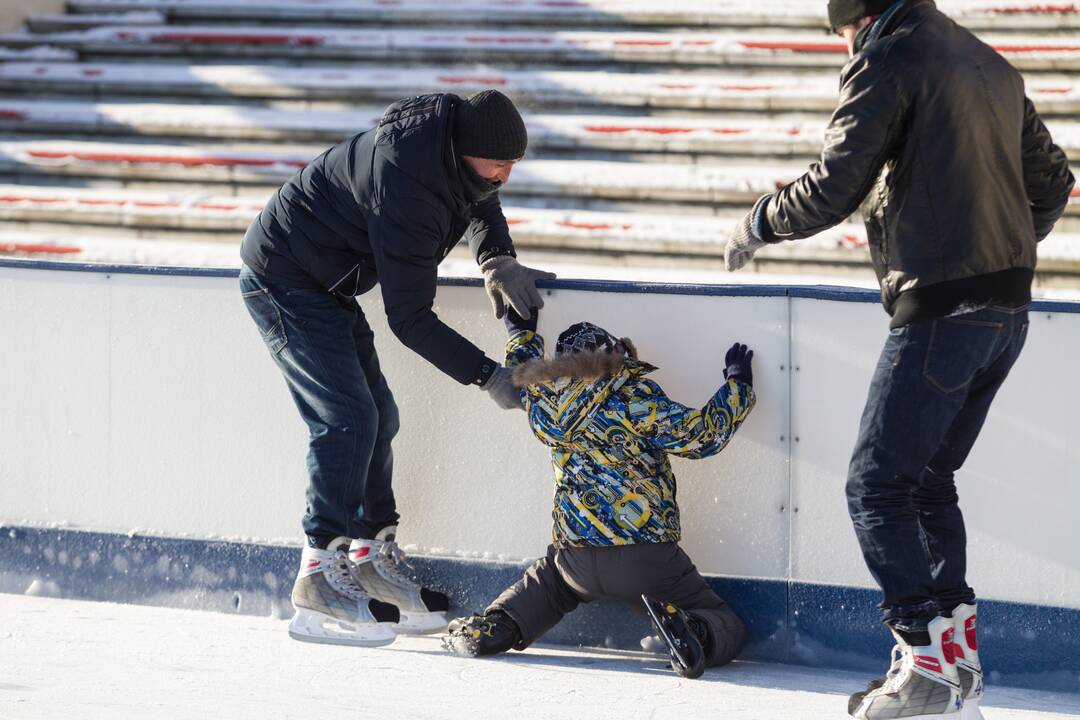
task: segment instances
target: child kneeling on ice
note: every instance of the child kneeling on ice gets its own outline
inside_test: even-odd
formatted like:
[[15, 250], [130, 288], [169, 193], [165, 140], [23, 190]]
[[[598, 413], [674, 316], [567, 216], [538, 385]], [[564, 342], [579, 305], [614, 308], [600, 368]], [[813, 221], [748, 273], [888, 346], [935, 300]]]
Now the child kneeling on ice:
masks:
[[721, 451], [755, 405], [751, 368], [752, 351], [737, 343], [726, 353], [725, 381], [702, 409], [691, 409], [669, 399], [659, 385], [645, 376], [657, 368], [638, 359], [633, 344], [587, 322], [574, 324], [559, 336], [554, 359], [544, 360], [544, 339], [536, 333], [536, 310], [528, 322], [508, 308], [505, 320], [509, 333], [505, 365], [512, 370], [534, 435], [550, 448], [556, 477], [553, 542], [544, 556], [481, 614], [452, 621], [444, 645], [459, 654], [475, 657], [528, 647], [582, 602], [614, 597], [646, 611], [672, 652], [673, 668], [690, 678], [700, 675], [704, 667], [727, 664], [742, 650], [746, 632], [742, 620], [707, 584], [678, 543], [681, 536], [676, 483], [667, 454], [699, 460]]

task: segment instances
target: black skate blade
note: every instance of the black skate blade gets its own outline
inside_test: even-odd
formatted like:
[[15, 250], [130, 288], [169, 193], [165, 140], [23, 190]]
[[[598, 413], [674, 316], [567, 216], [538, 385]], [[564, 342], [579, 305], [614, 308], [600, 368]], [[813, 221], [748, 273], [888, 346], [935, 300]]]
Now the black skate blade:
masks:
[[643, 594], [642, 599], [648, 614], [661, 637], [667, 645], [672, 662], [672, 669], [678, 674], [689, 679], [694, 679], [701, 676], [704, 670], [704, 658], [700, 657], [696, 659], [689, 656], [683, 650], [684, 644], [671, 634], [668, 623], [670, 622], [663, 604]]

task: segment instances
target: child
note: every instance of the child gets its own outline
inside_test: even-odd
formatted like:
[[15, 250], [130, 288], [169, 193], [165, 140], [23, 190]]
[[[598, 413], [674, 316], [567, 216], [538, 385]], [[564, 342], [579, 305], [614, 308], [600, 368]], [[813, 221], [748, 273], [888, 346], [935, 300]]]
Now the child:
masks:
[[745, 625], [723, 600], [711, 590], [681, 547], [675, 480], [667, 455], [698, 459], [720, 452], [755, 405], [751, 369], [752, 351], [737, 343], [726, 354], [725, 382], [701, 410], [692, 410], [669, 399], [657, 383], [645, 377], [657, 368], [638, 359], [633, 344], [587, 322], [574, 324], [558, 337], [555, 359], [544, 360], [544, 339], [535, 332], [537, 312], [526, 322], [510, 309], [505, 320], [509, 333], [505, 366], [512, 368], [534, 436], [550, 447], [556, 476], [553, 541], [545, 556], [529, 568], [524, 577], [495, 600], [483, 614], [452, 621], [445, 644], [452, 652], [473, 657], [527, 648], [579, 604], [601, 598], [617, 598], [642, 610], [642, 598], [662, 637], [672, 646], [673, 667], [688, 677], [699, 676], [704, 666], [724, 665], [738, 655], [745, 639]]

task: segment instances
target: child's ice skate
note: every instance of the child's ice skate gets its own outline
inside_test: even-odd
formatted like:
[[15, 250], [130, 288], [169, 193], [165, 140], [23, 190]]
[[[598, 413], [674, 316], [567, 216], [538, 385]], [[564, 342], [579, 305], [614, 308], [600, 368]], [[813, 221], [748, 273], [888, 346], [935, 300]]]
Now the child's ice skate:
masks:
[[348, 553], [354, 580], [371, 596], [386, 603], [391, 603], [399, 609], [401, 617], [394, 629], [400, 633], [428, 633], [443, 630], [447, 625], [446, 613], [449, 608], [449, 599], [445, 594], [422, 587], [402, 572], [404, 554], [395, 541], [396, 526], [388, 526], [378, 533], [375, 539], [354, 539]]
[[502, 611], [496, 610], [484, 615], [474, 615], [453, 620], [448, 626], [448, 634], [443, 640], [443, 644], [446, 649], [458, 655], [470, 657], [480, 657], [509, 651], [520, 639], [519, 629], [512, 619]]
[[983, 716], [979, 707], [984, 689], [982, 668], [979, 660], [976, 630], [976, 605], [961, 604], [953, 610], [952, 618], [955, 637], [954, 652], [963, 698], [961, 720], [982, 720]]
[[667, 646], [672, 660], [672, 668], [681, 676], [691, 679], [700, 677], [705, 668], [705, 655], [703, 645], [703, 639], [694, 628], [696, 624], [686, 613], [669, 603], [662, 603], [642, 594], [642, 600], [655, 628]]
[[893, 662], [883, 681], [873, 681], [866, 691], [854, 694], [849, 700], [849, 715], [859, 720], [959, 720], [963, 702], [954, 654], [954, 632], [950, 618], [937, 617], [929, 624], [927, 637], [918, 645], [912, 644], [894, 629], [897, 643], [893, 650]]
[[297, 611], [289, 625], [289, 635], [296, 640], [318, 643], [367, 646], [386, 645], [395, 639], [393, 625], [401, 618], [397, 608], [372, 598], [357, 585], [352, 576], [347, 557], [349, 538], [339, 537], [330, 543], [326, 549], [304, 547], [300, 569], [292, 590], [292, 602]]

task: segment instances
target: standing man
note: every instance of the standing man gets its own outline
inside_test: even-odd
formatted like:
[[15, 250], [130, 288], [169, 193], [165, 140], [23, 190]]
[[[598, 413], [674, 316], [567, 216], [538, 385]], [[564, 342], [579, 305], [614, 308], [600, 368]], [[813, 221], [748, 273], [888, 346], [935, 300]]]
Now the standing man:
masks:
[[497, 193], [527, 149], [524, 121], [509, 98], [491, 89], [463, 99], [449, 93], [418, 96], [391, 104], [376, 128], [353, 136], [323, 153], [285, 183], [251, 225], [242, 243], [241, 294], [309, 429], [307, 511], [302, 521], [307, 540], [291, 599], [297, 611], [289, 631], [298, 640], [344, 644], [385, 644], [399, 631], [434, 631], [446, 626], [447, 596], [412, 583], [398, 568], [401, 553], [394, 541], [398, 519], [392, 487], [391, 441], [399, 428], [398, 411], [379, 364], [370, 326], [355, 298], [379, 284], [390, 328], [401, 342], [458, 382], [479, 386], [502, 408], [520, 408], [519, 391], [510, 383], [510, 372], [440, 320], [433, 311], [438, 265], [463, 236], [467, 238], [499, 317], [508, 303], [524, 316], [543, 303], [534, 283], [556, 276], [519, 265]]
[[839, 104], [827, 128], [822, 156], [801, 178], [773, 194], [762, 197], [733, 233], [725, 252], [728, 270], [740, 269], [764, 245], [811, 236], [843, 221], [863, 203], [870, 250], [891, 330], [875, 370], [849, 470], [846, 490], [850, 513], [866, 563], [885, 595], [880, 607], [901, 651], [888, 674], [852, 697], [848, 708], [853, 718], [944, 718], [977, 717], [982, 680], [975, 636], [975, 594], [966, 582], [966, 535], [953, 480], [977, 438], [994, 396], [1024, 346], [1037, 243], [1047, 236], [1064, 210], [1074, 183], [1064, 153], [1054, 143], [1025, 92], [1023, 79], [1000, 55], [938, 11], [931, 0], [829, 0], [831, 29], [846, 39], [852, 58], [842, 70]]

